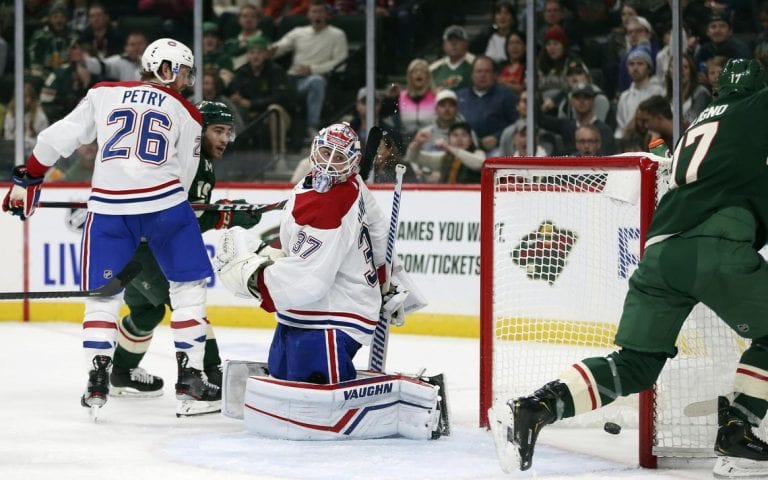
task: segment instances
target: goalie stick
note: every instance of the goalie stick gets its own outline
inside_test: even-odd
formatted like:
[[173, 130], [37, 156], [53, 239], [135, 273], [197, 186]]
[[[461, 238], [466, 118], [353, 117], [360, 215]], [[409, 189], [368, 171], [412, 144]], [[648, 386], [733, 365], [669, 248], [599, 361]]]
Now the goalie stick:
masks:
[[369, 131], [366, 140], [365, 150], [360, 164], [359, 173], [362, 179], [366, 180], [366, 182], [372, 181], [372, 175], [374, 162], [377, 154], [378, 148], [384, 133], [382, 129], [377, 126], [373, 126]]
[[141, 263], [134, 261], [130, 261], [126, 267], [106, 284], [94, 290], [80, 291], [49, 291], [27, 292], [0, 292], [0, 300], [37, 299], [62, 298], [71, 297], [108, 297], [116, 294], [141, 272], [142, 268]]
[[[403, 179], [406, 168], [404, 165], [398, 164], [396, 167], [396, 182], [394, 191], [391, 216], [387, 241], [385, 262], [386, 278], [384, 285], [382, 285], [382, 294], [388, 292], [390, 285], [390, 281], [394, 256], [394, 245], [397, 232], [398, 220]], [[376, 328], [375, 328], [369, 354], [369, 369], [378, 372], [384, 372], [386, 360], [389, 332], [389, 321], [380, 314]]]
[[[211, 204], [190, 203], [193, 210], [212, 211], [240, 211], [255, 214], [259, 214], [283, 208], [288, 200], [283, 200], [278, 202], [266, 204], [233, 203]], [[46, 202], [39, 202], [38, 208], [62, 208], [83, 209], [87, 208], [87, 202], [67, 202], [50, 201]]]

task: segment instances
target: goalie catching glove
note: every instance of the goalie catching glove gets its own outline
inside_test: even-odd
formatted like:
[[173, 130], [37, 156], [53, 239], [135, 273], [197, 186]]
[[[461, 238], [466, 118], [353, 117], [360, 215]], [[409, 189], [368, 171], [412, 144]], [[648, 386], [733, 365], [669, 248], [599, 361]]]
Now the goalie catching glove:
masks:
[[12, 215], [19, 215], [22, 221], [31, 216], [36, 209], [38, 204], [43, 177], [32, 177], [25, 166], [16, 166], [13, 170], [11, 180], [13, 184], [6, 195], [3, 201], [2, 206], [3, 211], [10, 211]]
[[285, 255], [279, 250], [257, 244], [257, 239], [242, 227], [232, 227], [223, 234], [218, 246], [218, 252], [213, 261], [214, 266], [223, 285], [237, 296], [248, 298], [255, 297], [260, 303], [262, 298], [258, 288], [258, 274], [264, 269], [273, 263], [275, 259]]

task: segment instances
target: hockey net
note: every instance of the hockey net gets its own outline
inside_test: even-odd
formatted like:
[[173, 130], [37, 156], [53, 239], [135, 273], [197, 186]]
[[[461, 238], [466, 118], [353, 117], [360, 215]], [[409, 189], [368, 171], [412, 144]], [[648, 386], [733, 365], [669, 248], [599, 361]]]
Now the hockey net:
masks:
[[[493, 404], [532, 392], [582, 358], [605, 355], [617, 349], [613, 342], [630, 276], [638, 264], [648, 226], [660, 192], [666, 191], [668, 171], [646, 157], [614, 157], [592, 158], [561, 157], [557, 158], [497, 158], [486, 161], [482, 171], [481, 250], [481, 324], [480, 425], [487, 426], [487, 409]], [[655, 468], [658, 457], [712, 457], [717, 424], [716, 397], [731, 392], [735, 365], [746, 344], [708, 309], [700, 305], [692, 312], [678, 339], [679, 355], [668, 362], [654, 389], [618, 400], [605, 408], [556, 423], [560, 426], [601, 427], [608, 421], [627, 427], [639, 427], [640, 465]]]

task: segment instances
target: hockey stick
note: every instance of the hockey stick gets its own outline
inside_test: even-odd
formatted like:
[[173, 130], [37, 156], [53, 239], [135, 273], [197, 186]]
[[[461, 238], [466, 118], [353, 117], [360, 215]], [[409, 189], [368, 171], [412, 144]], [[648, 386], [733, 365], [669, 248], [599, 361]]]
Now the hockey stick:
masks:
[[[283, 208], [288, 200], [283, 200], [275, 203], [265, 204], [233, 203], [209, 204], [190, 203], [193, 210], [212, 211], [241, 211], [253, 214], [259, 214]], [[43, 208], [62, 208], [83, 209], [87, 208], [87, 202], [60, 202], [52, 201], [50, 202], [39, 202], [38, 207]]]
[[365, 150], [360, 165], [360, 177], [367, 181], [373, 180], [370, 178], [378, 148], [383, 135], [383, 130], [377, 126], [372, 126], [367, 135]]
[[[398, 164], [396, 167], [396, 182], [394, 192], [391, 216], [387, 241], [385, 263], [386, 279], [382, 289], [383, 294], [389, 291], [394, 255], [394, 245], [397, 232], [398, 220], [403, 179], [406, 168], [404, 165]], [[374, 332], [369, 355], [369, 369], [378, 372], [383, 372], [385, 367], [389, 333], [389, 321], [380, 314], [377, 325]]]
[[140, 262], [130, 261], [126, 267], [106, 284], [94, 290], [82, 291], [49, 291], [27, 292], [0, 292], [0, 300], [37, 299], [59, 298], [72, 297], [108, 297], [116, 294], [141, 272], [142, 266]]

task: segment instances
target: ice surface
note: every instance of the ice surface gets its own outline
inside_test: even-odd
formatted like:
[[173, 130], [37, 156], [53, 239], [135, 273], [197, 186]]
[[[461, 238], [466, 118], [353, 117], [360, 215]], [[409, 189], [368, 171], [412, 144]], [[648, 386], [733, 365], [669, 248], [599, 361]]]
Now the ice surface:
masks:
[[[478, 428], [478, 340], [393, 335], [390, 342], [388, 370], [412, 373], [425, 366], [428, 374], [445, 372], [452, 416], [453, 436], [434, 441], [424, 442], [400, 439], [330, 442], [300, 442], [263, 439], [246, 433], [240, 421], [216, 415], [176, 419], [173, 388], [176, 372], [169, 327], [160, 326], [142, 366], [166, 380], [164, 396], [153, 399], [110, 398], [95, 425], [78, 402], [86, 382], [86, 363], [81, 350], [81, 326], [70, 323], [4, 323], [0, 323], [0, 381], [0, 480], [122, 479], [249, 480], [377, 480], [450, 480], [528, 478], [555, 479], [691, 479], [712, 478], [710, 469], [662, 470], [653, 471], [638, 469], [636, 431], [624, 428], [619, 436], [610, 436], [600, 430], [547, 428], [543, 431], [531, 471], [507, 476], [498, 467], [491, 433]], [[216, 328], [223, 358], [265, 360], [272, 331], [240, 328]], [[359, 368], [367, 362], [367, 351], [359, 352]]]

